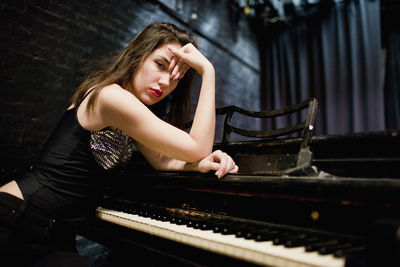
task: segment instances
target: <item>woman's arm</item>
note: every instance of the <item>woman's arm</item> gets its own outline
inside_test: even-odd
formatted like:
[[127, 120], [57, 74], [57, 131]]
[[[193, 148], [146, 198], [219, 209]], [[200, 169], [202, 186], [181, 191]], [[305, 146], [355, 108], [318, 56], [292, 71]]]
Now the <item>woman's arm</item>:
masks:
[[215, 175], [221, 178], [229, 173], [238, 173], [238, 167], [233, 160], [229, 155], [219, 150], [215, 151], [200, 161], [199, 162], [191, 163], [186, 162], [170, 158], [155, 152], [138, 143], [135, 143], [136, 146], [143, 155], [154, 169], [162, 171], [194, 171], [199, 172], [206, 173], [210, 171], [215, 171]]
[[[172, 47], [168, 47], [174, 56], [178, 59], [176, 64], [179, 64], [179, 61], [182, 61], [196, 70], [202, 77], [202, 83], [198, 102], [194, 118], [190, 132], [190, 135], [203, 144], [208, 150], [209, 154], [211, 153], [214, 141], [215, 127], [215, 73], [213, 65], [191, 44], [188, 44], [180, 49], [176, 49]], [[171, 71], [173, 68], [172, 75], [175, 75], [174, 63], [172, 63], [170, 67]]]
[[189, 66], [194, 68], [202, 77], [202, 83], [200, 95], [191, 130], [187, 133], [163, 121], [156, 116], [137, 98], [131, 93], [123, 89], [118, 85], [115, 84], [104, 88], [99, 94], [97, 104], [94, 109], [97, 118], [101, 121], [101, 125], [105, 127], [113, 127], [118, 128], [125, 132], [135, 140], [151, 150], [168, 157], [187, 162], [197, 162], [209, 155], [211, 153], [214, 139], [215, 119], [215, 73], [211, 63], [192, 45], [189, 44], [179, 49], [170, 48], [171, 53], [177, 58]]
[[[99, 94], [94, 111], [102, 121], [103, 127], [114, 127], [123, 131], [136, 141], [142, 144], [151, 150], [163, 155], [188, 162], [196, 162], [209, 155], [209, 149], [204, 147], [201, 141], [184, 131], [179, 129], [160, 119], [154, 114], [140, 101], [132, 94], [117, 85], [112, 85], [104, 88]], [[96, 105], [99, 109], [96, 113]]]

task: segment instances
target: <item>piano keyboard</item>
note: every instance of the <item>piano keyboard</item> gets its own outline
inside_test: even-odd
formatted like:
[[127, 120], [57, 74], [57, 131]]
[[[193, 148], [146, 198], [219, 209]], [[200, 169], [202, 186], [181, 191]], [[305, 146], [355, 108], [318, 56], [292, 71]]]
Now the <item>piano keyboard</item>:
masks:
[[202, 230], [182, 224], [178, 224], [163, 220], [158, 220], [150, 218], [115, 210], [97, 207], [97, 217], [102, 220], [106, 221], [149, 234], [181, 243], [206, 250], [260, 265], [271, 266], [289, 266], [293, 267], [302, 266], [322, 266], [326, 267], [330, 266], [334, 267], [345, 266], [345, 258], [335, 257], [331, 254], [323, 255], [315, 251], [306, 251], [305, 247], [301, 246], [296, 246], [289, 248], [281, 245], [277, 245], [272, 241], [256, 241], [252, 239], [247, 239], [243, 237], [238, 237], [234, 234], [224, 234], [216, 232], [212, 230]]

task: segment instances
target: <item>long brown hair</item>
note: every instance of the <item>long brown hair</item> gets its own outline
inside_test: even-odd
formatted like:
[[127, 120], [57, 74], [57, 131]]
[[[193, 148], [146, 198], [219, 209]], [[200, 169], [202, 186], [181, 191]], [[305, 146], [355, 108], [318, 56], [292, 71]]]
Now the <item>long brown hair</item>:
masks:
[[[169, 23], [153, 23], [144, 28], [129, 44], [120, 54], [115, 61], [104, 68], [89, 75], [77, 89], [73, 95], [71, 101], [76, 106], [79, 104], [89, 89], [93, 88], [93, 92], [88, 100], [87, 110], [93, 107], [99, 93], [104, 87], [115, 83], [126, 89], [133, 76], [147, 57], [157, 48], [167, 43], [175, 42], [183, 46], [190, 42], [197, 47], [197, 41], [194, 35], [190, 34], [174, 25]], [[153, 112], [161, 118], [182, 129], [191, 112], [190, 99], [190, 88], [193, 78], [194, 72], [191, 68], [180, 81], [174, 91], [160, 102], [149, 107]]]

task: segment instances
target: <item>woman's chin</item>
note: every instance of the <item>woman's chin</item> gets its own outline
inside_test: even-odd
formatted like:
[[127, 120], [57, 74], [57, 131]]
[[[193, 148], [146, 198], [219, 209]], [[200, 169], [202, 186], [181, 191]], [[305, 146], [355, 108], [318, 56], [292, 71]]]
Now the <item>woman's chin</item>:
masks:
[[155, 99], [143, 99], [141, 102], [148, 106], [154, 105], [155, 104], [159, 102], [161, 100]]

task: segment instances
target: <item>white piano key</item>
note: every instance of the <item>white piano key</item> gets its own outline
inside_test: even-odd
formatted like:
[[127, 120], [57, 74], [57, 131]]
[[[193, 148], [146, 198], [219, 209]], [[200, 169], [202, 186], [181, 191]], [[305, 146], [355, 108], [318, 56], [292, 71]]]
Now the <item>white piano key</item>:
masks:
[[287, 267], [288, 266], [298, 267], [309, 266], [342, 267], [346, 264], [344, 258], [336, 258], [331, 255], [321, 255], [316, 252], [306, 252], [304, 247], [291, 248], [287, 248], [283, 246], [275, 245], [270, 241], [258, 242], [242, 238], [238, 238], [234, 235], [224, 235], [208, 230], [195, 229], [184, 225], [178, 225], [168, 222], [164, 222], [131, 214], [99, 207], [97, 210], [97, 218], [114, 223], [136, 230], [178, 242], [232, 257], [262, 265]]

